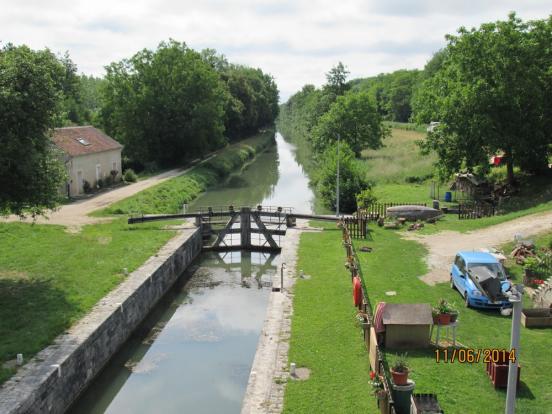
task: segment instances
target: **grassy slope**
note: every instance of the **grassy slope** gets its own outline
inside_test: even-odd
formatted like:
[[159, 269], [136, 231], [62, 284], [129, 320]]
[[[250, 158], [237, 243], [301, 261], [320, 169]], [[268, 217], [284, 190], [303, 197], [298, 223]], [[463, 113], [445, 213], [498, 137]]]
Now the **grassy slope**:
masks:
[[163, 213], [168, 214], [175, 213], [181, 210], [183, 204], [190, 202], [209, 187], [224, 179], [234, 170], [242, 166], [258, 152], [264, 149], [273, 142], [274, 130], [267, 131], [234, 144], [221, 151], [212, 158], [198, 166], [188, 173], [171, 179], [111, 205], [105, 209], [93, 213], [94, 216], [103, 216], [117, 214], [130, 214], [134, 213], [147, 214]]
[[[17, 353], [23, 353], [26, 360], [47, 345], [58, 335], [86, 313], [103, 296], [124, 279], [123, 268], [133, 271], [152, 255], [174, 235], [174, 231], [160, 230], [168, 223], [128, 226], [125, 218], [106, 224], [85, 226], [80, 234], [69, 234], [60, 226], [17, 223], [0, 223], [0, 365], [7, 360], [14, 359]], [[12, 373], [4, 369], [0, 374], [0, 383]]]
[[344, 267], [344, 250], [341, 244], [341, 232], [333, 226], [321, 233], [307, 233], [302, 235], [299, 251], [298, 269], [303, 269], [305, 273], [313, 277], [309, 280], [296, 280], [289, 360], [295, 362], [299, 368], [305, 366], [311, 370], [311, 377], [306, 381], [290, 381], [286, 387], [284, 413], [331, 413], [376, 412], [376, 404], [368, 389], [369, 371], [369, 363], [361, 332], [355, 321], [356, 312], [352, 304], [351, 283], [349, 274]]
[[[416, 131], [410, 131], [396, 128], [392, 128], [391, 132], [391, 136], [384, 141], [384, 147], [378, 150], [366, 150], [362, 151], [362, 164], [367, 172], [369, 178], [374, 181], [379, 185], [390, 183], [405, 183], [406, 177], [426, 177], [432, 174], [433, 170], [433, 164], [437, 158], [433, 155], [429, 156], [422, 156], [418, 147], [416, 141], [422, 139], [425, 135]], [[428, 198], [427, 193], [424, 198]]]
[[[370, 244], [374, 249], [373, 253], [359, 253], [369, 295], [373, 306], [380, 301], [403, 303], [435, 303], [442, 297], [461, 306], [462, 301], [459, 293], [450, 289], [449, 284], [439, 284], [433, 287], [426, 285], [417, 278], [427, 271], [422, 259], [425, 253], [424, 248], [416, 242], [401, 239], [400, 234], [392, 231], [376, 228], [372, 234], [373, 239], [368, 243], [361, 241], [356, 242], [357, 247], [364, 244]], [[484, 413], [498, 413], [504, 410], [505, 392], [501, 390], [495, 391], [486, 375], [483, 363], [469, 364], [436, 364], [433, 350], [409, 352], [409, 359], [413, 371], [411, 377], [416, 383], [416, 392], [433, 392], [437, 394], [442, 407], [446, 413], [473, 412], [475, 401], [478, 405], [477, 411]], [[521, 376], [522, 384], [517, 404], [519, 412], [528, 413], [548, 413], [552, 403], [552, 394], [548, 391], [552, 386], [552, 377], [548, 374], [552, 367], [552, 359], [547, 355], [549, 345], [552, 341], [552, 330], [534, 330], [522, 329], [520, 361], [523, 367]], [[460, 308], [460, 324], [458, 328], [458, 340], [469, 348], [505, 348], [509, 347], [510, 318], [502, 317], [496, 313]], [[385, 291], [396, 290], [397, 296], [386, 296]], [[390, 351], [387, 355], [391, 361], [395, 353]]]

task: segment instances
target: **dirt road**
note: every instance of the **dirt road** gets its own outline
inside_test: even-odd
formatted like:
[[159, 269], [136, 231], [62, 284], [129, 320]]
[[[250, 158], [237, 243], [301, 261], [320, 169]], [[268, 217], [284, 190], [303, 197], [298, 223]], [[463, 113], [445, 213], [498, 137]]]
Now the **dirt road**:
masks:
[[552, 231], [552, 211], [543, 213], [533, 214], [486, 228], [466, 233], [461, 233], [453, 231], [444, 231], [433, 235], [405, 234], [405, 238], [418, 241], [428, 248], [428, 255], [426, 259], [430, 271], [420, 279], [430, 285], [449, 281], [450, 268], [455, 255], [460, 250], [478, 250], [482, 248], [497, 247], [502, 244], [513, 240], [515, 235], [521, 235], [527, 237], [535, 235], [539, 233]]
[[[38, 224], [54, 224], [67, 226], [69, 232], [78, 232], [83, 225], [103, 222], [112, 220], [109, 218], [102, 218], [90, 217], [87, 215], [96, 210], [107, 207], [107, 206], [174, 177], [184, 174], [193, 167], [185, 169], [174, 169], [144, 180], [99, 194], [99, 195], [86, 199], [84, 199], [62, 206], [57, 210], [48, 214], [47, 218], [43, 217], [38, 217], [35, 222]], [[0, 219], [0, 222], [12, 221], [20, 221], [20, 217], [12, 215], [6, 218]], [[32, 218], [26, 218], [24, 222], [32, 222]]]

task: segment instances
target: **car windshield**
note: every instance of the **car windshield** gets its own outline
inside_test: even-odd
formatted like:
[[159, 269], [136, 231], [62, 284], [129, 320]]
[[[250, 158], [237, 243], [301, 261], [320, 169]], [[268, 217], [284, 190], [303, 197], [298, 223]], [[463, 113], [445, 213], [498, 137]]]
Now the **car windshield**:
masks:
[[498, 263], [473, 263], [468, 266], [469, 270], [478, 271], [475, 269], [480, 268], [484, 268], [489, 270], [496, 277], [501, 280], [505, 280], [506, 276], [503, 267]]

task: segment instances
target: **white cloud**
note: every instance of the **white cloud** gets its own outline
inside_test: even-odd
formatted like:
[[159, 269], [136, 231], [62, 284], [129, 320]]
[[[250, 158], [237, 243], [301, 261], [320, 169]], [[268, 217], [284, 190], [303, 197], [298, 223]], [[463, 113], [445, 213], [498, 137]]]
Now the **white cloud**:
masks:
[[68, 50], [82, 73], [103, 75], [103, 67], [113, 61], [128, 57], [143, 48], [155, 48], [159, 42], [171, 38], [182, 41], [197, 49], [210, 47], [227, 56], [230, 61], [262, 68], [276, 77], [283, 100], [307, 83], [322, 84], [325, 80], [324, 74], [340, 60], [348, 66], [353, 77], [368, 76], [401, 68], [421, 68], [432, 54], [444, 45], [444, 34], [455, 32], [459, 26], [477, 26], [483, 22], [506, 18], [510, 10], [516, 10], [523, 19], [546, 18], [551, 13], [548, 0], [528, 0], [522, 3], [514, 0], [495, 1], [485, 0], [476, 2], [431, 0], [418, 1], [402, 0], [340, 0], [282, 1], [215, 0], [195, 1], [161, 0], [105, 1], [64, 0], [40, 1], [2, 0], [0, 18], [0, 41], [28, 45], [34, 48], [48, 47], [57, 52]]

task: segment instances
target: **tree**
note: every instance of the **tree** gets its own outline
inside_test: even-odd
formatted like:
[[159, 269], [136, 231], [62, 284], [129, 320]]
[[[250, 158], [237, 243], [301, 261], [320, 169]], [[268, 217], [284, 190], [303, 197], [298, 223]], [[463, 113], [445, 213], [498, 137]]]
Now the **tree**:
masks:
[[313, 131], [313, 142], [315, 150], [320, 153], [324, 151], [331, 143], [337, 139], [338, 133], [343, 142], [347, 142], [350, 147], [358, 157], [363, 148], [367, 148], [376, 149], [382, 147], [382, 140], [387, 136], [388, 130], [382, 125], [382, 120], [370, 98], [369, 94], [365, 92], [360, 92], [356, 93], [350, 92], [345, 95], [338, 98], [335, 103], [331, 106], [329, 111], [322, 116]]
[[65, 75], [65, 66], [48, 50], [34, 51], [25, 46], [16, 47], [10, 44], [0, 49], [0, 126], [0, 214], [17, 214], [22, 216], [28, 213], [35, 216], [55, 207], [60, 199], [60, 191], [65, 179], [65, 172], [60, 156], [49, 139], [49, 134], [61, 105]]
[[224, 112], [228, 95], [219, 75], [200, 53], [194, 51], [182, 43], [172, 40], [160, 43], [156, 51], [143, 50], [135, 54], [132, 58], [113, 63], [106, 67], [107, 73], [102, 90], [103, 107], [101, 112], [102, 122], [107, 132], [121, 140], [125, 147], [126, 155], [142, 164], [154, 162], [163, 165], [173, 165], [200, 155], [223, 144]]
[[[341, 142], [339, 149], [340, 184], [339, 188], [340, 206], [340, 211], [349, 213], [356, 210], [356, 195], [371, 186], [355, 159], [354, 153], [346, 142]], [[323, 202], [329, 208], [336, 209], [337, 163], [337, 143], [333, 143], [323, 153], [320, 160], [318, 171], [315, 177], [318, 192]]]
[[343, 95], [347, 91], [348, 87], [346, 82], [349, 72], [342, 62], [339, 62], [336, 66], [331, 69], [326, 75], [327, 83], [325, 86], [329, 91], [333, 92], [336, 96]]
[[448, 43], [440, 66], [432, 77], [424, 81], [414, 100], [416, 122], [422, 123], [432, 120], [441, 122], [440, 126], [423, 141], [422, 148], [426, 151], [435, 151], [439, 157], [439, 169], [442, 177], [447, 177], [460, 168], [488, 170], [488, 156], [500, 152], [504, 152], [507, 165], [508, 181], [514, 183], [514, 164], [529, 172], [543, 171], [547, 164], [552, 140], [552, 69], [552, 19], [524, 23], [512, 13], [507, 21], [483, 24], [479, 29], [460, 28], [457, 36], [447, 35]]

